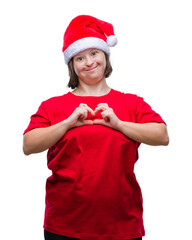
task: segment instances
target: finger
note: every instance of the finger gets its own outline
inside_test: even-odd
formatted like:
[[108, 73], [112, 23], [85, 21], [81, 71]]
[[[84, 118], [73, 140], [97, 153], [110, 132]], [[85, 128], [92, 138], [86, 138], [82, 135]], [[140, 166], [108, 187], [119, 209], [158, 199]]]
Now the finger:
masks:
[[108, 107], [108, 104], [106, 103], [101, 103], [96, 106], [104, 105]]
[[105, 126], [110, 127], [110, 123], [106, 122], [103, 118], [102, 120], [100, 119], [95, 119], [93, 122], [94, 125], [101, 125]]
[[105, 125], [106, 123], [104, 119], [95, 119], [93, 122], [93, 124], [98, 124]]
[[112, 109], [108, 108], [110, 109], [104, 110], [106, 111], [101, 112], [101, 115], [106, 122], [109, 122], [112, 117], [114, 117], [114, 113]]
[[83, 123], [85, 125], [93, 125], [93, 121], [91, 120], [84, 120]]
[[95, 113], [91, 108], [87, 106], [87, 107], [84, 108], [93, 115], [95, 115]]
[[110, 118], [107, 116], [102, 116], [105, 121], [106, 122], [110, 122]]
[[99, 111], [103, 111], [107, 109], [108, 107], [109, 106], [101, 105], [99, 106], [95, 109], [95, 113], [97, 113]]
[[89, 125], [93, 125], [93, 121], [91, 120], [84, 120], [79, 122], [78, 122], [76, 126], [78, 127], [79, 126]]
[[82, 120], [86, 119], [88, 114], [87, 115], [87, 110], [83, 108], [84, 109], [79, 109], [78, 118], [78, 119], [82, 121]]
[[87, 109], [88, 113], [89, 112], [93, 115], [95, 115], [95, 112], [86, 104], [82, 103], [78, 106], [80, 107], [84, 107], [83, 108]]
[[88, 106], [88, 105], [84, 103], [80, 103], [79, 107], [80, 106], [81, 107]]

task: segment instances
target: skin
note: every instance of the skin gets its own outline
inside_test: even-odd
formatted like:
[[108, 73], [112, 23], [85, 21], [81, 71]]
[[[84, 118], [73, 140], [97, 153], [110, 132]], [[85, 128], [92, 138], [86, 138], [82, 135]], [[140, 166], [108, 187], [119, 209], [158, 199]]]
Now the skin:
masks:
[[[166, 125], [163, 123], [154, 123], [156, 122], [142, 124], [122, 121], [117, 117], [112, 108], [106, 103], [101, 103], [97, 105], [96, 109], [91, 109], [87, 104], [81, 103], [68, 118], [54, 125], [44, 128], [37, 128], [28, 132], [24, 135], [23, 148], [24, 153], [27, 155], [34, 153], [38, 153], [46, 150], [55, 144], [64, 136], [66, 132], [73, 128], [86, 125], [100, 124], [112, 128], [121, 132], [128, 137], [133, 140], [150, 145], [168, 145], [169, 139]], [[104, 74], [106, 63], [105, 56], [102, 51], [95, 49], [88, 49], [81, 52], [73, 58], [74, 68], [79, 80], [79, 86], [72, 92], [74, 95], [85, 96], [101, 96], [107, 94], [112, 89], [107, 84]], [[86, 120], [89, 111], [94, 116], [98, 111], [102, 111], [101, 115], [104, 119]]]
[[104, 53], [102, 51], [95, 49], [89, 49], [82, 52], [75, 56], [73, 60], [74, 68], [75, 71], [78, 77], [79, 82], [79, 86], [72, 92], [76, 95], [85, 96], [99, 96], [107, 94], [111, 89], [107, 84], [105, 78], [104, 73], [106, 65], [106, 61]]

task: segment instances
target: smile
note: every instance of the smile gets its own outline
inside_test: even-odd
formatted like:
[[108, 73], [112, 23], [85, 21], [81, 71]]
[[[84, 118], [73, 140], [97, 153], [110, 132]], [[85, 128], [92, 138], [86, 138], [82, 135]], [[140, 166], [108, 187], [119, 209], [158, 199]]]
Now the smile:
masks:
[[85, 70], [88, 72], [94, 71], [97, 67], [98, 66]]

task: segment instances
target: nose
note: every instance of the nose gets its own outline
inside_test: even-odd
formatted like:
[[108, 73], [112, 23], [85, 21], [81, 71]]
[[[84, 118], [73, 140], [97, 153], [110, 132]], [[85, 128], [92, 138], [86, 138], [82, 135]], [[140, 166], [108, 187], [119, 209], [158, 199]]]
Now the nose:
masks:
[[86, 59], [86, 65], [88, 66], [92, 66], [94, 62], [92, 58], [89, 56], [87, 56]]

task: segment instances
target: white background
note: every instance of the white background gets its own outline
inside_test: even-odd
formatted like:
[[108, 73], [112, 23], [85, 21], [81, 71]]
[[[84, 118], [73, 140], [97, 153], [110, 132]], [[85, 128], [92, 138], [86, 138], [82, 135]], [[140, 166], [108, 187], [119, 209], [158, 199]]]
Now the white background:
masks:
[[45, 183], [47, 177], [51, 174], [46, 166], [46, 153], [37, 154], [26, 157], [22, 152], [22, 135], [29, 122], [31, 114], [35, 113], [41, 102], [53, 96], [62, 95], [70, 90], [66, 87], [68, 80], [68, 74], [61, 51], [63, 34], [71, 19], [80, 14], [89, 14], [113, 24], [118, 41], [118, 45], [111, 49], [111, 59], [114, 71], [111, 77], [107, 81], [110, 86], [117, 90], [133, 93], [143, 97], [164, 119], [167, 123], [170, 137], [170, 143], [168, 147], [154, 147], [143, 145], [139, 148], [140, 158], [135, 167], [136, 175], [142, 189], [144, 201], [144, 220], [146, 232], [145, 240], [171, 240], [192, 239], [191, 229], [192, 203], [192, 171], [191, 142], [192, 126], [191, 121], [192, 115], [191, 111], [192, 50], [192, 10], [191, 1], [164, 0], [158, 1], [153, 0], [111, 1], [106, 0], [94, 1], [35, 0], [31, 1], [23, 0], [10, 0], [0, 2], [0, 77], [1, 81], [0, 96], [1, 111], [0, 124], [1, 144], [0, 161], [1, 165], [0, 184], [0, 238], [4, 240], [16, 239], [23, 240], [43, 240], [43, 230]]

